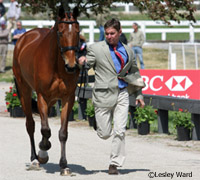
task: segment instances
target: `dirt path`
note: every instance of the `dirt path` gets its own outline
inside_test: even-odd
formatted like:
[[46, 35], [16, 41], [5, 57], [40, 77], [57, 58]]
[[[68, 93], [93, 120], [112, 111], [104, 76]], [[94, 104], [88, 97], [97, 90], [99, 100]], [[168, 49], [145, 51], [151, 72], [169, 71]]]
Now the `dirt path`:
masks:
[[[105, 141], [99, 139], [94, 130], [88, 126], [88, 122], [70, 122], [69, 129], [69, 136], [67, 144], [67, 159], [74, 176], [70, 177], [63, 177], [59, 175], [59, 171], [60, 145], [58, 138], [58, 131], [60, 127], [60, 122], [58, 118], [50, 118], [49, 121], [52, 133], [50, 140], [52, 144], [52, 147], [49, 151], [49, 160], [48, 164], [42, 166], [41, 171], [28, 171], [27, 166], [30, 162], [30, 148], [29, 139], [25, 127], [25, 118], [10, 118], [8, 113], [1, 110], [0, 115], [0, 180], [57, 180], [61, 179], [84, 180], [137, 180], [156, 179], [160, 180], [171, 179], [199, 180], [200, 174], [200, 141], [177, 142], [172, 136], [155, 134], [145, 136], [141, 136], [137, 135], [136, 130], [128, 130], [126, 138], [126, 148], [127, 156], [126, 161], [123, 167], [119, 169], [120, 175], [116, 176], [111, 176], [107, 174], [108, 170], [108, 166], [110, 149], [112, 139]], [[38, 151], [38, 144], [41, 138], [40, 131], [40, 121], [38, 116], [35, 116], [36, 124], [36, 130], [35, 134], [36, 140], [36, 147]], [[193, 176], [184, 178], [177, 177], [179, 173], [189, 173], [184, 175]], [[0, 94], [2, 94], [2, 86], [0, 86]], [[1, 108], [3, 106], [1, 100]]]

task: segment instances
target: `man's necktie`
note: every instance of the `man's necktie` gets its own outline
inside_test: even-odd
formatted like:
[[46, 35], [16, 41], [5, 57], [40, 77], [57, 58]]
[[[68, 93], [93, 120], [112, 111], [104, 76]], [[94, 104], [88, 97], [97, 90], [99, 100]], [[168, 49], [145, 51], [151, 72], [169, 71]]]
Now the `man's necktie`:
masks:
[[123, 68], [125, 64], [124, 60], [120, 53], [116, 50], [116, 47], [113, 47], [115, 53], [118, 58], [120, 59], [121, 63], [121, 68], [119, 72], [121, 72], [121, 71]]

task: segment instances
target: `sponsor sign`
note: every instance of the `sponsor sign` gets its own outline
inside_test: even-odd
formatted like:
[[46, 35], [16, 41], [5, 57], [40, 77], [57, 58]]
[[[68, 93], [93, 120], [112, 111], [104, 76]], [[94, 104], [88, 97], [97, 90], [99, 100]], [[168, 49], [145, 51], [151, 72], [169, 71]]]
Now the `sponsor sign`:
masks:
[[147, 87], [143, 88], [143, 93], [145, 94], [158, 95], [168, 96], [179, 97], [189, 99], [200, 99], [200, 70], [140, 70], [141, 75]]

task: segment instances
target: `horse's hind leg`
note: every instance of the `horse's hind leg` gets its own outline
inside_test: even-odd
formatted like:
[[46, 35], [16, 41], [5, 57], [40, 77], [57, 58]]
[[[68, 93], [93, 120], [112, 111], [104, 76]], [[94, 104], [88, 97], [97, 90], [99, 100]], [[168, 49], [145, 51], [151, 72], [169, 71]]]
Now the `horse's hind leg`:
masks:
[[20, 78], [20, 76], [16, 76], [18, 77], [16, 82], [16, 86], [19, 93], [20, 98], [23, 110], [26, 116], [26, 128], [30, 139], [31, 147], [31, 162], [35, 162], [33, 161], [38, 159], [38, 158], [36, 154], [35, 145], [34, 135], [35, 129], [35, 123], [32, 116], [31, 97], [32, 99], [32, 90], [27, 83]]

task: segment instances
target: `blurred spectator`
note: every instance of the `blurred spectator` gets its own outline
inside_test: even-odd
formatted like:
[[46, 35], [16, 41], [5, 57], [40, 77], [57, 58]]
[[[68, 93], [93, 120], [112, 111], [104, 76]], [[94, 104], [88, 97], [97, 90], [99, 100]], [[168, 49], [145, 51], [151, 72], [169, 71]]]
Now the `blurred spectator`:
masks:
[[3, 19], [3, 21], [0, 21], [1, 28], [0, 31], [0, 73], [1, 73], [5, 72], [6, 60], [7, 53], [8, 47], [8, 38], [9, 32], [7, 28], [6, 30], [6, 23]]
[[8, 11], [6, 15], [7, 15], [8, 23], [7, 28], [9, 31], [9, 41], [11, 41], [12, 40], [11, 35], [12, 35], [11, 32], [12, 29], [16, 29], [16, 21], [20, 18], [21, 10], [21, 9], [17, 1], [13, 0], [10, 0], [10, 5], [8, 9]]
[[13, 34], [13, 39], [12, 37], [13, 43], [15, 45], [17, 41], [26, 31], [26, 29], [22, 28], [22, 22], [21, 21], [17, 21], [16, 23], [17, 27], [14, 31]]
[[104, 25], [107, 20], [110, 13], [109, 9], [108, 8], [104, 8], [102, 13], [99, 13], [96, 18], [96, 25], [99, 29], [100, 32], [99, 37], [99, 41], [103, 41], [105, 39], [104, 32]]
[[99, 29], [100, 32], [99, 37], [99, 41], [103, 41], [105, 37], [104, 36], [104, 25], [106, 21], [105, 18], [105, 14], [98, 14], [96, 20], [96, 24]]
[[4, 18], [3, 16], [5, 15], [6, 9], [3, 3], [3, 0], [0, 0], [0, 19], [1, 21], [5, 19]]
[[134, 52], [136, 63], [137, 61], [137, 55], [139, 58], [140, 64], [140, 68], [143, 69], [145, 68], [143, 60], [143, 52], [142, 47], [144, 43], [144, 34], [138, 29], [138, 25], [137, 23], [133, 23], [133, 30], [135, 30], [131, 33], [130, 37], [131, 37], [130, 41], [130, 45], [132, 48]]

